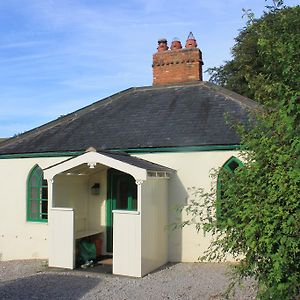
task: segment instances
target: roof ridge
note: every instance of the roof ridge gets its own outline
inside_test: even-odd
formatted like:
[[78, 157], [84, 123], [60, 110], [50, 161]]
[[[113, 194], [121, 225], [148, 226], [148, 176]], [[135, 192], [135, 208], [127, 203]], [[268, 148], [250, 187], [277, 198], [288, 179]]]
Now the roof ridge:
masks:
[[149, 90], [157, 90], [169, 88], [185, 87], [194, 86], [204, 85], [204, 81], [196, 81], [194, 82], [176, 83], [161, 85], [154, 85], [148, 86], [136, 87], [133, 89], [138, 90], [144, 90], [142, 89]]
[[244, 106], [251, 107], [249, 108], [254, 108], [259, 106], [261, 105], [257, 102], [249, 98], [232, 91], [229, 90], [221, 86], [215, 84], [208, 81], [203, 81], [203, 85], [209, 89], [220, 94], [225, 97], [227, 97], [234, 101], [239, 103]]

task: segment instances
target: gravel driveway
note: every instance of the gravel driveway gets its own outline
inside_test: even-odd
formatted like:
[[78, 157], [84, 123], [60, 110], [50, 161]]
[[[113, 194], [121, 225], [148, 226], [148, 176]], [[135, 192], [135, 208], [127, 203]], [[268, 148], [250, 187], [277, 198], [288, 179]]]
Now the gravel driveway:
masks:
[[[48, 268], [46, 262], [41, 260], [24, 260], [22, 261], [0, 262], [0, 299], [78, 299], [118, 299], [122, 300], [129, 299], [185, 299], [210, 300], [221, 299], [220, 293], [225, 290], [228, 283], [228, 267], [226, 264], [202, 263], [185, 263], [169, 264], [158, 270], [140, 279], [116, 276], [113, 276], [108, 266], [98, 266], [85, 270], [73, 270], [69, 271], [58, 269]], [[255, 283], [250, 280], [245, 282], [244, 287], [238, 289], [233, 299], [243, 300], [255, 298]]]

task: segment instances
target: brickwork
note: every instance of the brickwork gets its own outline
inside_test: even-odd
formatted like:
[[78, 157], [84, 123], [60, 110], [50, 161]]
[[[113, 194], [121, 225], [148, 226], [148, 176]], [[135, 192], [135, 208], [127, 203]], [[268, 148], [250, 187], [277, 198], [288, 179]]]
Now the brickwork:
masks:
[[186, 48], [181, 49], [181, 45], [180, 41], [176, 40], [172, 42], [171, 51], [167, 46], [167, 42], [165, 39], [159, 40], [158, 52], [153, 55], [153, 85], [164, 85], [189, 82], [202, 81], [202, 54], [199, 48], [197, 48], [196, 40], [194, 38], [190, 33], [191, 36], [189, 36], [186, 44]]
[[162, 52], [158, 52], [153, 55], [153, 85], [162, 85], [176, 83], [192, 82], [197, 81], [202, 81], [202, 58], [201, 51], [197, 48], [189, 48], [191, 49], [184, 48], [186, 49], [173, 50], [169, 50]]

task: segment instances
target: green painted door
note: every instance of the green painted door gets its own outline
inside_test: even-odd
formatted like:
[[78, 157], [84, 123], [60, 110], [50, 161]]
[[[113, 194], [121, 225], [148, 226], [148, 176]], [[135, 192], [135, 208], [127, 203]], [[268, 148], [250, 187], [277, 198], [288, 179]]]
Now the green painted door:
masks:
[[118, 171], [114, 169], [109, 169], [107, 173], [107, 190], [106, 213], [106, 226], [107, 240], [107, 252], [113, 252], [113, 217], [112, 210], [137, 210], [137, 187], [135, 183], [135, 179], [131, 175]]

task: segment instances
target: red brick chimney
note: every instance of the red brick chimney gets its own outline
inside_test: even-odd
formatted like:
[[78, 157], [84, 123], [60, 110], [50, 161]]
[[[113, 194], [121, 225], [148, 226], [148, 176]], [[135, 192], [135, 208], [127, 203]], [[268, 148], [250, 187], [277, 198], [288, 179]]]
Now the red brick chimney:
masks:
[[183, 48], [178, 38], [174, 38], [172, 42], [171, 49], [169, 50], [166, 39], [159, 39], [158, 44], [157, 52], [153, 56], [153, 85], [160, 85], [182, 83], [200, 81], [202, 81], [202, 54], [199, 48], [197, 48], [197, 43], [191, 31], [185, 44], [185, 48]]

